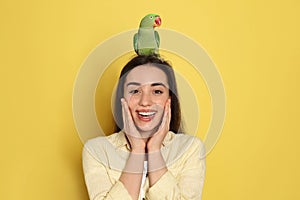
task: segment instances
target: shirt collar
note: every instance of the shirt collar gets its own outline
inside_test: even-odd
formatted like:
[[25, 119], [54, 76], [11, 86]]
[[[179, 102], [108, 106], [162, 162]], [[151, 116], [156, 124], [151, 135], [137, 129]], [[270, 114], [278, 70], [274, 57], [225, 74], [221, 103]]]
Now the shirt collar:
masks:
[[128, 144], [125, 134], [122, 130], [118, 132], [115, 139], [115, 143], [117, 148], [122, 148], [123, 146], [127, 146]]

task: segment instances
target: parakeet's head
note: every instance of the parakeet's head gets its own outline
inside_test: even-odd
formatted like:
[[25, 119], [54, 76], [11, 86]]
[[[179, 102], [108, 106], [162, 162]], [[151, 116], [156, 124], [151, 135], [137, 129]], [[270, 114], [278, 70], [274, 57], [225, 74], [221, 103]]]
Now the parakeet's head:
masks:
[[161, 24], [161, 19], [159, 15], [155, 14], [149, 14], [147, 15], [141, 20], [140, 27], [147, 28], [152, 28], [159, 27]]

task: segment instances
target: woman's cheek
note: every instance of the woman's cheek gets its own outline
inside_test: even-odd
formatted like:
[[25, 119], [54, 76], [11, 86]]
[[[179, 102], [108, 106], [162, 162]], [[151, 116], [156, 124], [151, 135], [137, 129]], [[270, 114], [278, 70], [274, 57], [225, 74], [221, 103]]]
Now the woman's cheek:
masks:
[[156, 104], [160, 106], [160, 107], [164, 107], [168, 99], [167, 97], [165, 98], [159, 98], [156, 100]]
[[134, 95], [128, 94], [124, 96], [124, 97], [127, 102], [129, 106], [130, 102], [132, 105], [132, 103], [135, 99]]
[[137, 105], [138, 102], [137, 99], [136, 99], [132, 97], [130, 98], [128, 98], [127, 101], [128, 103], [128, 107], [131, 109], [129, 110], [134, 110], [134, 109]]

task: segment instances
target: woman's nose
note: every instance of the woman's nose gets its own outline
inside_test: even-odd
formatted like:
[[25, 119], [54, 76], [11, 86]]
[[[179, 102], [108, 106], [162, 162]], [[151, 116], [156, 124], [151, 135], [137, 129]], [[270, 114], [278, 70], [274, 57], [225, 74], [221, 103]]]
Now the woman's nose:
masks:
[[142, 92], [140, 99], [139, 105], [140, 104], [142, 106], [150, 106], [152, 102], [151, 95], [147, 92]]

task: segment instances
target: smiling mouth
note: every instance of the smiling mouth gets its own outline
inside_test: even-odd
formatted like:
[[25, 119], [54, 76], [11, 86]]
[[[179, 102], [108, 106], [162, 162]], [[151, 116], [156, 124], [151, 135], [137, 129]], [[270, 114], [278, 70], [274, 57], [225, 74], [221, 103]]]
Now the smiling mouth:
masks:
[[138, 114], [138, 118], [143, 121], [147, 122], [152, 120], [154, 117], [156, 113], [155, 111], [138, 111], [137, 114]]
[[157, 112], [138, 112], [138, 114], [144, 117], [147, 117], [152, 116]]

